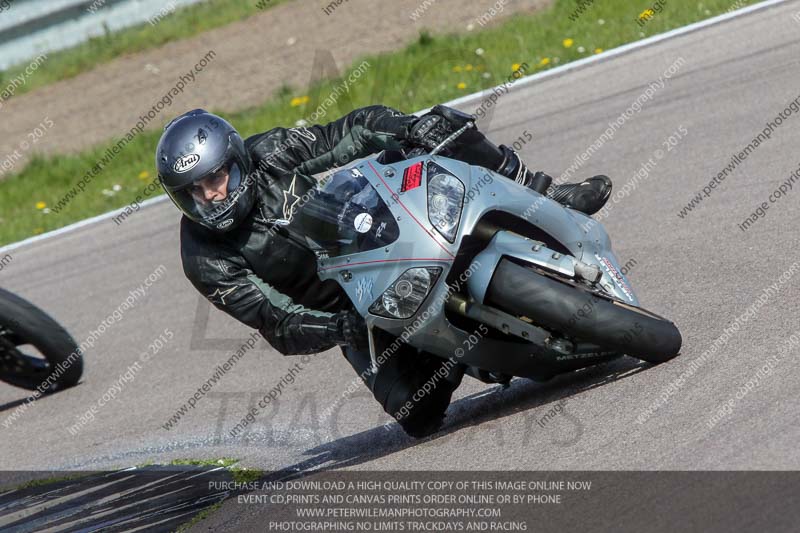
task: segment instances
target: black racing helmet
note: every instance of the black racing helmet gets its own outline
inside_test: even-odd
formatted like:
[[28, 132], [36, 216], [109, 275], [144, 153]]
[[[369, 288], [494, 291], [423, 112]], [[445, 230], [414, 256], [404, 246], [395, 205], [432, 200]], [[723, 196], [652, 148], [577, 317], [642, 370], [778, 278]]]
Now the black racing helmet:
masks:
[[[233, 126], [225, 120], [202, 109], [195, 109], [176, 118], [166, 125], [156, 150], [156, 164], [159, 181], [175, 205], [191, 220], [217, 232], [225, 232], [237, 227], [252, 210], [256, 196], [254, 178], [251, 174], [252, 162], [241, 137]], [[219, 201], [210, 201], [192, 194], [192, 188], [197, 182], [224, 170], [229, 174], [226, 199]]]

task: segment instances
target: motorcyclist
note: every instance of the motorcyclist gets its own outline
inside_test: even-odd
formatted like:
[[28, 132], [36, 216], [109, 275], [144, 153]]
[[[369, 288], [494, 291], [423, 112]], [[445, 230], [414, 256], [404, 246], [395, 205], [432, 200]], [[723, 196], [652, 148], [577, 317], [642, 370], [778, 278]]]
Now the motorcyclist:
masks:
[[[318, 279], [315, 254], [275, 229], [292, 218], [300, 198], [317, 183], [313, 175], [384, 150], [431, 150], [471, 118], [456, 110], [440, 105], [418, 118], [378, 104], [358, 109], [328, 124], [296, 128], [275, 128], [243, 140], [231, 123], [200, 108], [187, 112], [166, 125], [156, 150], [156, 165], [161, 184], [183, 215], [181, 223], [181, 252], [185, 274], [192, 284], [218, 308], [259, 331], [276, 350], [285, 355], [318, 353], [339, 345], [347, 359], [388, 414], [395, 417], [407, 433], [418, 437], [437, 431], [459, 379], [437, 381], [435, 388], [399, 414], [412, 396], [435, 373], [441, 361], [405, 345], [372, 373], [363, 318], [355, 312], [338, 284]], [[511, 148], [495, 145], [474, 127], [456, 138], [443, 155], [488, 168], [528, 186], [550, 183], [547, 175], [531, 173]], [[580, 183], [552, 186], [547, 195], [566, 205], [591, 215], [602, 207], [611, 192], [611, 181], [601, 175]]]

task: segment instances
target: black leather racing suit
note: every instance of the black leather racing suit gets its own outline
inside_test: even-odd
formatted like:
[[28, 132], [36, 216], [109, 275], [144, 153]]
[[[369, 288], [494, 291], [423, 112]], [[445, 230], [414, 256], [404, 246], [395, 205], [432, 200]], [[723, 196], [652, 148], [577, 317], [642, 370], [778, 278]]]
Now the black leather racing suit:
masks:
[[[347, 296], [333, 280], [323, 282], [317, 277], [315, 253], [283, 235], [272, 222], [292, 217], [292, 207], [316, 182], [312, 175], [386, 149], [414, 148], [406, 142], [410, 127], [419, 119], [383, 106], [371, 106], [356, 110], [329, 124], [290, 129], [276, 128], [244, 140], [257, 172], [257, 203], [246, 220], [231, 232], [216, 234], [184, 217], [181, 224], [181, 250], [185, 273], [194, 286], [218, 308], [259, 331], [275, 349], [285, 355], [318, 353], [336, 346], [328, 329], [333, 314], [350, 307]], [[372, 374], [369, 353], [343, 346], [344, 355], [387, 412], [399, 420], [406, 431], [415, 436], [427, 434], [443, 416], [457, 383], [440, 382], [437, 393], [426, 395], [413, 414], [402, 420], [395, 414], [436, 369], [434, 358], [416, 355], [410, 346], [406, 345]], [[448, 156], [500, 171], [513, 178], [517, 170], [505, 172], [509, 157], [473, 128], [458, 138]]]

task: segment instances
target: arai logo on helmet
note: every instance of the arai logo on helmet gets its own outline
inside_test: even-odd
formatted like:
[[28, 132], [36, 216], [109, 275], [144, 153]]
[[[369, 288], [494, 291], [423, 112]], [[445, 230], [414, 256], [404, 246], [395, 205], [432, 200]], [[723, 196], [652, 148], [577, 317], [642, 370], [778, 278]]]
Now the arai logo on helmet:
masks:
[[227, 219], [217, 225], [217, 229], [221, 230], [227, 228], [233, 224], [234, 220], [232, 219]]
[[200, 154], [193, 153], [182, 156], [175, 161], [173, 168], [177, 173], [183, 173], [188, 171], [195, 167], [199, 163], [200, 159]]

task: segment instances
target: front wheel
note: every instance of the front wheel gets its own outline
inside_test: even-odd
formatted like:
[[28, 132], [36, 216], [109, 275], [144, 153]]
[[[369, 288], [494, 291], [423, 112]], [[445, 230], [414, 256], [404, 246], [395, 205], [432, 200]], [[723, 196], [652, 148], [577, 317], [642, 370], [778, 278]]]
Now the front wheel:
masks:
[[50, 392], [73, 386], [78, 383], [82, 374], [83, 365], [82, 356], [74, 340], [55, 320], [29, 302], [7, 291], [0, 289], [0, 380], [28, 390], [39, 389], [41, 393]]
[[653, 313], [590, 290], [586, 287], [556, 277], [534, 267], [523, 266], [503, 257], [498, 264], [486, 294], [485, 302], [489, 305], [514, 315], [527, 317], [534, 323], [550, 331], [557, 332], [570, 339], [596, 344], [608, 350], [616, 351], [653, 363], [660, 363], [675, 357], [679, 352], [682, 342], [681, 335], [674, 323]]

